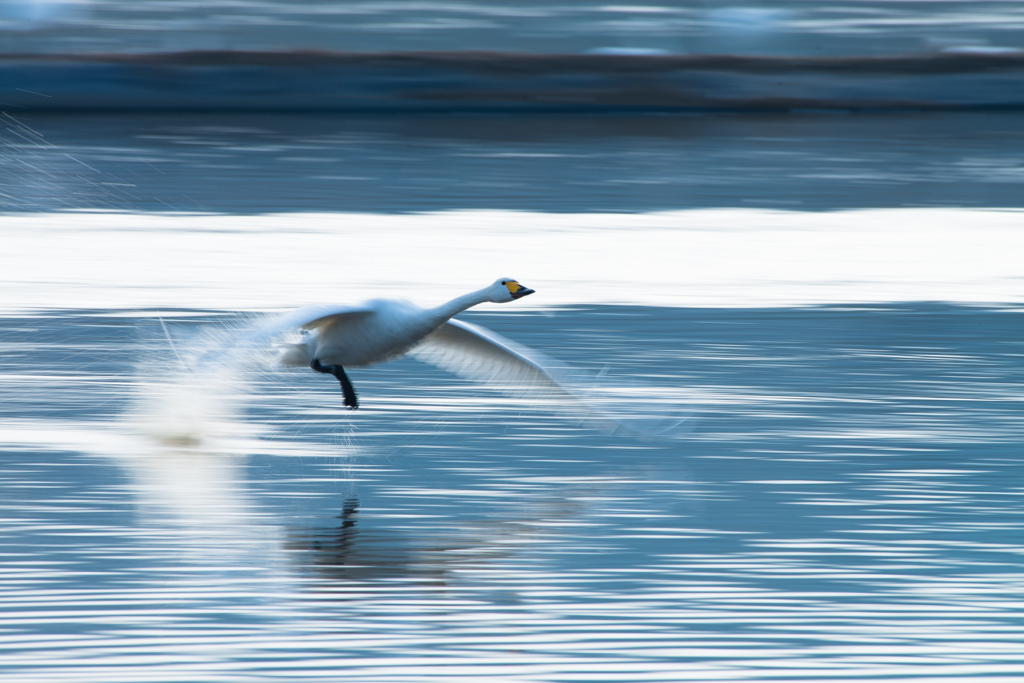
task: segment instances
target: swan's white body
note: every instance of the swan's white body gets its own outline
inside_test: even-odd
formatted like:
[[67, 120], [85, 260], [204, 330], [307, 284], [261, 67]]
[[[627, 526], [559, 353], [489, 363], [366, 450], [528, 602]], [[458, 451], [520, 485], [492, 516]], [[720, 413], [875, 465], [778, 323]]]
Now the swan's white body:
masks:
[[300, 317], [319, 316], [300, 325], [305, 334], [303, 340], [288, 347], [280, 359], [283, 366], [308, 366], [315, 358], [325, 365], [341, 365], [347, 368], [368, 366], [400, 357], [447, 321], [406, 301], [394, 300], [374, 300], [357, 307], [343, 307], [332, 309], [326, 314], [318, 307], [296, 311]]

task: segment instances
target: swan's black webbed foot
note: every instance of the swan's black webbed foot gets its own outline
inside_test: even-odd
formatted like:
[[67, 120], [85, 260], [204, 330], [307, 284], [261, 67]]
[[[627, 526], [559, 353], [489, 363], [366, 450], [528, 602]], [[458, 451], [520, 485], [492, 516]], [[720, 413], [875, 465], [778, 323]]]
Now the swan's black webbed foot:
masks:
[[339, 380], [344, 398], [344, 405], [350, 409], [354, 410], [358, 408], [358, 404], [357, 395], [354, 388], [341, 365], [334, 365], [322, 366], [318, 359], [314, 358], [310, 364], [311, 369], [319, 373], [331, 374]]

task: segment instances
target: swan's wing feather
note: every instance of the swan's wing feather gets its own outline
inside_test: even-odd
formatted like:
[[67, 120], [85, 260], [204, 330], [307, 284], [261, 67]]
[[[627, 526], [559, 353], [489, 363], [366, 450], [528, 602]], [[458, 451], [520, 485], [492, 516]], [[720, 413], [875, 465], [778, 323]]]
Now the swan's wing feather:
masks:
[[347, 320], [352, 320], [364, 317], [373, 313], [374, 309], [367, 305], [350, 306], [333, 304], [322, 304], [303, 307], [273, 319], [245, 338], [244, 344], [250, 346], [264, 343], [285, 332], [297, 330], [311, 330]]
[[254, 333], [252, 341], [264, 341], [284, 332], [302, 329], [311, 330], [345, 320], [361, 318], [374, 312], [374, 308], [368, 305], [348, 305], [324, 304], [303, 307], [274, 319]]
[[411, 351], [411, 355], [461, 377], [486, 384], [517, 396], [541, 399], [575, 398], [564, 384], [568, 369], [540, 353], [522, 346], [484, 328], [456, 320], [449, 320]]
[[517, 397], [546, 402], [551, 406], [567, 411], [608, 432], [619, 432], [642, 438], [672, 439], [682, 437], [693, 428], [693, 408], [685, 408], [668, 415], [642, 408], [640, 412], [626, 400], [616, 400], [614, 417], [603, 409], [609, 402], [594, 395], [593, 386], [598, 378], [563, 364], [541, 353], [516, 343], [484, 328], [456, 320], [450, 320], [409, 353], [415, 357], [464, 378], [480, 382]]
[[323, 304], [303, 307], [271, 319], [248, 334], [204, 355], [199, 362], [200, 366], [212, 361], [220, 362], [234, 355], [250, 351], [263, 346], [276, 337], [286, 332], [304, 329], [309, 330], [347, 320], [353, 320], [374, 313], [375, 309], [370, 304], [353, 305]]

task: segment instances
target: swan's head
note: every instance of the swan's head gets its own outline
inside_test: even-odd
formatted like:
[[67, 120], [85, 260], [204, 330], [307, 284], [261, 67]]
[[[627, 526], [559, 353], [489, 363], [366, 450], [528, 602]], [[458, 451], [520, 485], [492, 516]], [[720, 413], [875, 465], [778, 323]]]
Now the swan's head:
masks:
[[490, 301], [496, 303], [505, 303], [522, 297], [531, 294], [535, 291], [524, 286], [512, 278], [503, 277], [499, 279], [488, 288], [490, 296]]

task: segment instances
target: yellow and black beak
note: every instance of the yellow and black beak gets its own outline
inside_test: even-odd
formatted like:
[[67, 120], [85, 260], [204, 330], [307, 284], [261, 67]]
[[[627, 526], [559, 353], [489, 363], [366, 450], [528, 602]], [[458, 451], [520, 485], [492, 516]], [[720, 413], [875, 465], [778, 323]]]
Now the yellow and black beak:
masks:
[[535, 290], [527, 288], [512, 280], [508, 280], [505, 284], [513, 299], [518, 299], [533, 293], [535, 293]]

